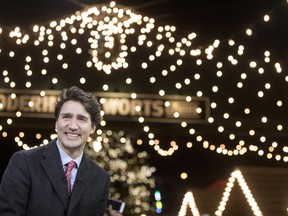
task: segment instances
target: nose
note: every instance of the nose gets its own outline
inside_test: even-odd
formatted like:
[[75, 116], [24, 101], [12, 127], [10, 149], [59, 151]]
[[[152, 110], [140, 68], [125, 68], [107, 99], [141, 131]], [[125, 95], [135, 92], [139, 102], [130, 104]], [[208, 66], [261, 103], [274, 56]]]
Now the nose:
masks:
[[77, 120], [72, 118], [69, 123], [69, 129], [72, 130], [77, 130], [78, 129], [78, 125]]

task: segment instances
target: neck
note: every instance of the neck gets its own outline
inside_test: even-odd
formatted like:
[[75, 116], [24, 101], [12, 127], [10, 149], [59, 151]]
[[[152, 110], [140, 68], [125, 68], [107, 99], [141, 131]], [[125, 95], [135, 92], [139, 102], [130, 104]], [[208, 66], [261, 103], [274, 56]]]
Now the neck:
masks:
[[79, 157], [82, 153], [83, 152], [83, 148], [79, 149], [79, 148], [74, 149], [76, 148], [71, 148], [63, 150], [73, 159], [75, 159]]

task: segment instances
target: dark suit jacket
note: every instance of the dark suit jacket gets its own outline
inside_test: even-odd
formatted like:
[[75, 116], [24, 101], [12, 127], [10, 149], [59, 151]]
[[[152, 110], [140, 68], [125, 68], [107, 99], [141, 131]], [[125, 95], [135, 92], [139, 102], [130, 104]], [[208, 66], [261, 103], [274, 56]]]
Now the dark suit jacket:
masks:
[[15, 153], [11, 158], [2, 178], [0, 189], [0, 216], [79, 216], [102, 216], [106, 209], [110, 183], [110, 177], [108, 173], [84, 154], [78, 171], [74, 187], [69, 200], [67, 186], [59, 152], [56, 144], [56, 140], [52, 140], [48, 145], [29, 150], [23, 150]]

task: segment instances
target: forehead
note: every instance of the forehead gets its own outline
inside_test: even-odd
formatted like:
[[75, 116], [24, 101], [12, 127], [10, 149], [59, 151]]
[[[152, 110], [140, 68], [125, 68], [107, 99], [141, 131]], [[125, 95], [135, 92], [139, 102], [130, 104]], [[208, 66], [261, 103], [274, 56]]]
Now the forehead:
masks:
[[85, 108], [81, 103], [76, 101], [73, 101], [69, 100], [71, 101], [66, 101], [63, 105], [61, 109], [60, 114], [65, 114], [69, 113], [70, 114], [81, 115], [85, 116], [90, 117], [90, 115]]

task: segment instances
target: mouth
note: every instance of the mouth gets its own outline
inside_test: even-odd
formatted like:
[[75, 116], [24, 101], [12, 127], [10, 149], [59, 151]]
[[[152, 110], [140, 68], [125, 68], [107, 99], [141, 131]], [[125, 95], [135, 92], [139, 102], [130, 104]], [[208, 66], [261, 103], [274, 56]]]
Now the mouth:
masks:
[[77, 133], [65, 132], [65, 136], [66, 135], [70, 137], [77, 137], [81, 136]]

